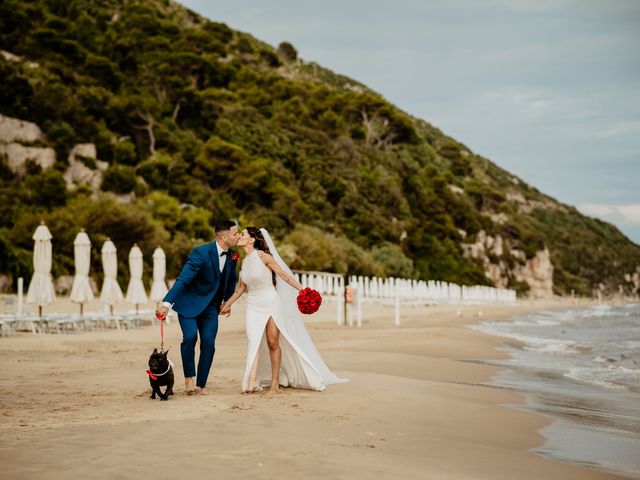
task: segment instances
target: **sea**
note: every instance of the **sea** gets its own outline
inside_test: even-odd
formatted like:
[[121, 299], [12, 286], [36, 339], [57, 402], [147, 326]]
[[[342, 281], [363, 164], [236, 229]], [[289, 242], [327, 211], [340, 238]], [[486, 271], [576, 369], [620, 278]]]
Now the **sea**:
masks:
[[507, 321], [487, 320], [471, 328], [490, 334], [506, 337], [505, 349], [511, 358], [487, 363], [504, 367], [491, 381], [491, 385], [521, 392], [527, 397], [525, 406], [512, 406], [540, 413], [551, 418], [553, 423], [539, 431], [546, 439], [546, 443], [533, 451], [547, 457], [640, 480], [640, 304], [617, 305], [596, 305], [589, 307], [543, 311], [518, 315]]

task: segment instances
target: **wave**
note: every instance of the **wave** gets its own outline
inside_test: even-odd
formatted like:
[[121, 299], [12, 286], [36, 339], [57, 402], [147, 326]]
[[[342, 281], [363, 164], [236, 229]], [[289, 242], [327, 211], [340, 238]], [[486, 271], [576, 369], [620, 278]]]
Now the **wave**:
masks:
[[606, 367], [580, 367], [572, 368], [563, 376], [577, 381], [609, 389], [618, 390], [629, 390], [628, 384], [640, 379], [640, 369], [630, 369], [625, 367], [608, 364]]
[[573, 340], [567, 340], [547, 338], [523, 334], [505, 330], [505, 324], [502, 322], [484, 322], [482, 325], [471, 327], [477, 330], [494, 335], [513, 339], [522, 342], [525, 350], [540, 352], [571, 353], [575, 353], [586, 347]]

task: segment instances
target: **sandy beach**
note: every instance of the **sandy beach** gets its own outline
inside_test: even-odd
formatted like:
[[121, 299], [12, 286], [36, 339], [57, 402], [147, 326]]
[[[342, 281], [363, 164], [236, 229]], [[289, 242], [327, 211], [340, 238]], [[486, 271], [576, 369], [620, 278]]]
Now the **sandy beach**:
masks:
[[[167, 326], [165, 342], [176, 367], [176, 395], [167, 402], [149, 400], [150, 388], [145, 372], [149, 353], [159, 345], [159, 329], [155, 326], [64, 335], [20, 333], [0, 339], [0, 360], [3, 372], [3, 387], [0, 397], [0, 459], [3, 479], [48, 478], [245, 478], [311, 478], [334, 479], [372, 478], [445, 479], [601, 479], [618, 477], [546, 459], [528, 450], [545, 443], [538, 430], [551, 422], [546, 417], [506, 407], [524, 402], [521, 394], [485, 385], [498, 369], [482, 364], [482, 360], [501, 358], [500, 339], [467, 328], [481, 318], [476, 315], [481, 308], [484, 318], [502, 318], [542, 307], [525, 303], [514, 307], [464, 307], [460, 317], [455, 306], [403, 308], [401, 327], [393, 326], [393, 307], [365, 306], [363, 328], [336, 326], [334, 305], [328, 304], [307, 320], [307, 326], [326, 362], [339, 375], [352, 379], [348, 384], [329, 386], [323, 393], [288, 389], [277, 395], [241, 395], [241, 381], [246, 353], [242, 304], [236, 305], [230, 319], [221, 319], [208, 396], [185, 396], [179, 350], [181, 334], [176, 320]], [[62, 300], [56, 308], [70, 308]]]

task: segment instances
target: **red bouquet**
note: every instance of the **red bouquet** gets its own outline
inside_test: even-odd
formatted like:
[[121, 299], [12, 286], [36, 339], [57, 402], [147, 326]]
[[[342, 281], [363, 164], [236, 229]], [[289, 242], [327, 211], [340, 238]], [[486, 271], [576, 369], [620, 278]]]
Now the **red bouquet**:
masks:
[[318, 291], [314, 290], [310, 288], [303, 288], [299, 293], [297, 297], [297, 302], [299, 311], [304, 314], [311, 314], [316, 312], [319, 308], [322, 302], [322, 298]]
[[231, 260], [233, 261], [237, 261], [239, 259], [239, 255], [238, 253], [234, 251], [231, 255]]

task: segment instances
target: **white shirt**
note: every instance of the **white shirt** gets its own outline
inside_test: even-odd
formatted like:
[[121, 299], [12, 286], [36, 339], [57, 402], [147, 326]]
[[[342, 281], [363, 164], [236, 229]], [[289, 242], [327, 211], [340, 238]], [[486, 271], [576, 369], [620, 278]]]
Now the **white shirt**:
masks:
[[227, 251], [228, 250], [223, 250], [221, 246], [219, 245], [217, 241], [214, 243], [216, 244], [217, 252], [219, 260], [219, 264], [220, 272], [222, 272], [224, 268], [228, 255], [221, 256], [222, 253]]
[[[228, 251], [223, 249], [222, 248], [218, 243], [217, 240], [215, 243], [219, 260], [219, 267], [221, 274], [223, 270], [227, 260], [228, 254], [226, 255], [221, 256], [222, 253]], [[170, 309], [171, 309], [172, 305], [171, 303], [167, 302], [163, 302], [162, 305]]]

